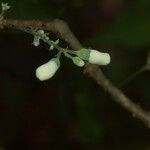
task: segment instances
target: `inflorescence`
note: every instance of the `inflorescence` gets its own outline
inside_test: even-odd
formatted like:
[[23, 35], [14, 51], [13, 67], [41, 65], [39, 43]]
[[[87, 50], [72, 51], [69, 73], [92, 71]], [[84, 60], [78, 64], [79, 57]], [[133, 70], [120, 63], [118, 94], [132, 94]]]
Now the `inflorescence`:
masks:
[[[47, 80], [54, 76], [56, 72], [60, 67], [61, 64], [60, 59], [61, 55], [64, 54], [64, 56], [70, 59], [75, 65], [79, 67], [83, 67], [84, 66], [86, 62], [88, 62], [92, 64], [101, 65], [108, 65], [110, 62], [110, 55], [107, 53], [103, 53], [96, 50], [83, 48], [79, 50], [76, 51], [72, 50], [67, 49], [69, 48], [64, 48], [59, 45], [60, 41], [58, 38], [56, 41], [51, 40], [48, 35], [50, 34], [44, 32], [44, 30], [32, 29], [20, 29], [22, 30], [33, 35], [34, 37], [33, 41], [33, 45], [36, 47], [39, 46], [41, 41], [42, 41], [48, 44], [49, 45], [49, 49], [50, 53], [53, 49], [57, 50], [57, 54], [46, 63], [38, 67], [35, 72], [36, 77], [41, 81]], [[1, 22], [4, 18], [4, 16], [5, 12], [11, 7], [6, 3], [1, 3], [1, 9], [0, 20]]]

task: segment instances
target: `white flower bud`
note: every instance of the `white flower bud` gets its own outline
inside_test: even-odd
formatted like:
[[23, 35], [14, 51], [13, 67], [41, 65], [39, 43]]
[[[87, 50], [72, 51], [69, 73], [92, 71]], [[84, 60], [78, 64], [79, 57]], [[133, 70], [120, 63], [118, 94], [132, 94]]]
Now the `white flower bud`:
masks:
[[37, 32], [41, 35], [45, 34], [44, 33], [44, 30], [38, 30]]
[[47, 80], [54, 76], [54, 75], [60, 66], [60, 62], [59, 59], [55, 58], [52, 59], [48, 62], [40, 66], [36, 69], [36, 77], [41, 81]]
[[109, 54], [107, 53], [103, 53], [96, 50], [91, 50], [89, 58], [88, 62], [89, 60], [89, 63], [93, 64], [102, 65], [108, 65], [109, 64], [111, 59]]
[[2, 9], [2, 11], [6, 11], [6, 10], [10, 9], [10, 5], [9, 7], [8, 3], [1, 3]]
[[49, 50], [53, 50], [54, 48], [54, 46], [52, 44], [49, 49]]
[[103, 53], [96, 50], [92, 50], [83, 48], [84, 49], [82, 49], [78, 51], [77, 52], [77, 56], [84, 60], [85, 60], [92, 64], [103, 65], [108, 65], [110, 62], [110, 55], [107, 53]]
[[80, 67], [83, 67], [85, 64], [83, 60], [78, 57], [73, 57], [72, 59], [74, 64]]

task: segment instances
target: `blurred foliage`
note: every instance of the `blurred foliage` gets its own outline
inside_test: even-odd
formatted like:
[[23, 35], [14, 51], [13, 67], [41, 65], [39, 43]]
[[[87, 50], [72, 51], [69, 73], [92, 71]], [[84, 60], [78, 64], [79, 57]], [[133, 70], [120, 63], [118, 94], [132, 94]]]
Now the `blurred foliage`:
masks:
[[103, 32], [101, 31], [95, 35], [94, 36], [92, 39], [90, 39], [93, 44], [99, 44], [97, 43], [112, 45], [112, 44], [128, 46], [129, 47], [136, 47], [136, 50], [143, 50], [138, 48], [140, 45], [140, 47], [145, 46], [149, 46], [150, 40], [150, 16], [150, 11], [149, 7], [150, 5], [150, 1], [148, 0], [136, 0], [133, 5], [125, 11], [124, 11], [116, 17], [116, 18], [112, 23], [105, 27], [104, 31]]
[[76, 93], [76, 97], [75, 100], [78, 112], [79, 118], [79, 123], [80, 125], [78, 133], [78, 138], [82, 143], [86, 145], [87, 144], [95, 144], [100, 142], [103, 135], [103, 126], [101, 122], [96, 119], [94, 111], [95, 111], [95, 104], [93, 103], [94, 99], [92, 99], [91, 95], [86, 93], [90, 93], [90, 89], [89, 91], [88, 86], [83, 86], [83, 84], [81, 84], [81, 86], [77, 89], [80, 90]]
[[53, 3], [51, 1], [43, 0], [17, 0], [13, 1], [11, 0], [7, 0], [11, 7], [10, 11], [9, 9], [8, 17], [12, 19], [14, 18], [19, 19], [32, 19], [47, 20], [56, 19], [54, 18], [60, 17], [63, 10], [63, 7], [59, 6], [57, 6]]

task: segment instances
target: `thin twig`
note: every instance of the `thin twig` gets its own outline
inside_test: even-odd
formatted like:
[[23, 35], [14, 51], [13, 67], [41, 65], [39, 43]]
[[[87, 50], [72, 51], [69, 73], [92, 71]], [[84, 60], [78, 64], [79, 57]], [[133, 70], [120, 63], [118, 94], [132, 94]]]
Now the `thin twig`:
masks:
[[107, 77], [103, 74], [102, 70], [98, 69], [98, 66], [92, 65], [88, 65], [85, 70], [85, 74], [86, 73], [91, 77], [100, 85], [110, 94], [115, 101], [125, 108], [131, 113], [133, 117], [135, 117], [139, 119], [143, 122], [150, 128], [150, 113], [149, 113], [144, 110], [138, 105], [136, 104], [130, 99], [119, 89], [111, 83]]
[[[97, 83], [103, 87], [112, 97], [114, 101], [115, 101], [125, 108], [127, 110], [135, 117], [142, 121], [146, 126], [150, 128], [150, 113], [143, 110], [140, 106], [136, 104], [130, 99], [120, 90], [110, 82], [108, 78], [104, 75], [102, 71], [99, 67], [95, 65], [87, 64], [84, 72], [94, 79]], [[71, 47], [75, 50], [81, 49], [83, 47], [82, 46], [70, 29], [66, 22], [57, 19], [57, 20], [52, 21], [48, 22], [38, 21], [33, 21], [13, 20], [5, 20], [2, 22], [0, 22], [0, 28], [36, 28], [50, 31], [54, 33], [58, 36], [63, 39], [70, 44]]]
[[141, 67], [141, 68], [129, 76], [126, 80], [121, 83], [120, 83], [118, 87], [121, 88], [125, 85], [132, 81], [134, 79], [145, 71], [146, 71], [146, 67], [144, 66]]

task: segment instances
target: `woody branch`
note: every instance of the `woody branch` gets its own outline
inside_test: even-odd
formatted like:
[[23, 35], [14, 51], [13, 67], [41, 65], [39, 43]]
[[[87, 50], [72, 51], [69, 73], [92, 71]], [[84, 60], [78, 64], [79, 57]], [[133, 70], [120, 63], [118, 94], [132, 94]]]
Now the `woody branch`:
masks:
[[[95, 65], [87, 64], [84, 69], [84, 73], [88, 75], [92, 78], [101, 86], [112, 96], [113, 100], [119, 104], [129, 112], [133, 115], [132, 116], [140, 120], [149, 128], [150, 128], [150, 112], [148, 112], [140, 107], [140, 106], [136, 104], [129, 98], [119, 89], [114, 85], [112, 84], [108, 78], [107, 78], [99, 67]], [[29, 28], [33, 29], [36, 28], [46, 30], [55, 33], [58, 37], [63, 39], [69, 44], [72, 49], [77, 50], [81, 49], [83, 47], [81, 44], [72, 32], [66, 22], [61, 20], [56, 19], [56, 20], [48, 22], [45, 22], [37, 20], [30, 21], [26, 20], [4, 20], [0, 22], [0, 27], [1, 29], [8, 28], [13, 28], [17, 29], [24, 28]]]

